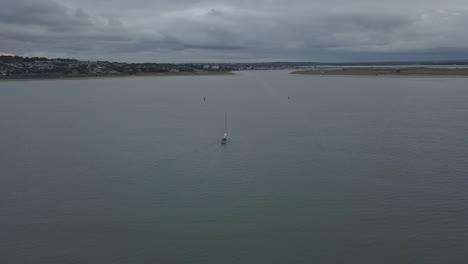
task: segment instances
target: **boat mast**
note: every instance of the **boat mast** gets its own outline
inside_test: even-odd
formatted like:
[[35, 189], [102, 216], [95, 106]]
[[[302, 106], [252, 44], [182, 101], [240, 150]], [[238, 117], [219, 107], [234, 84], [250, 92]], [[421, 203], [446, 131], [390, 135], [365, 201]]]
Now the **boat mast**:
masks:
[[227, 133], [227, 112], [225, 112], [225, 133]]

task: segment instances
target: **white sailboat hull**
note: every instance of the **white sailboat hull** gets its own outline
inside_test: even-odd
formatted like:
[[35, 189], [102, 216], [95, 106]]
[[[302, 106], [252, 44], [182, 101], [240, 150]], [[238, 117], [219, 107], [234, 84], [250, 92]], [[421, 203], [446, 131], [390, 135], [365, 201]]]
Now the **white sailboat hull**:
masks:
[[221, 144], [227, 144], [228, 142], [227, 134], [226, 132], [221, 140]]

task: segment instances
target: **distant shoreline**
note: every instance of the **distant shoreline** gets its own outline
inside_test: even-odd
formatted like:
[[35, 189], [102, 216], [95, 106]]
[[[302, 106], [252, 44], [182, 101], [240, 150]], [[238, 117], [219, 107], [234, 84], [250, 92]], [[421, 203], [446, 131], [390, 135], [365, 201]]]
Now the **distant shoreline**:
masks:
[[0, 76], [0, 81], [9, 81], [36, 80], [64, 80], [87, 79], [91, 79], [114, 78], [123, 78], [146, 77], [153, 77], [176, 76], [216, 76], [235, 75], [235, 73], [228, 71], [206, 71], [202, 72], [174, 72], [152, 73], [124, 74], [110, 74], [94, 75], [90, 74], [76, 75], [45, 75], [41, 74], [35, 75], [28, 74], [30, 75], [3, 76]]
[[291, 74], [308, 75], [331, 76], [371, 76], [414, 77], [468, 77], [468, 68], [449, 68], [451, 69], [443, 68], [417, 67], [390, 68], [362, 67], [364, 68], [350, 68], [328, 69], [319, 69], [296, 71], [291, 72]]

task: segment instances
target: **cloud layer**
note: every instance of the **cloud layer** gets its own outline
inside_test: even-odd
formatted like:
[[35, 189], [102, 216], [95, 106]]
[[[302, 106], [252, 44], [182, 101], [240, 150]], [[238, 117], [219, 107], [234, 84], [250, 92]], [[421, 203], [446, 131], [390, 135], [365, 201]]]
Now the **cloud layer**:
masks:
[[468, 59], [468, 34], [464, 28], [468, 23], [468, 1], [448, 0], [443, 2], [432, 0], [381, 1], [367, 0], [296, 0], [286, 1], [274, 0], [240, 1], [182, 0], [177, 1], [159, 0], [109, 0], [105, 1], [79, 0], [0, 0], [0, 52], [31, 56], [66, 57], [95, 60], [170, 62], [213, 61], [354, 61]]

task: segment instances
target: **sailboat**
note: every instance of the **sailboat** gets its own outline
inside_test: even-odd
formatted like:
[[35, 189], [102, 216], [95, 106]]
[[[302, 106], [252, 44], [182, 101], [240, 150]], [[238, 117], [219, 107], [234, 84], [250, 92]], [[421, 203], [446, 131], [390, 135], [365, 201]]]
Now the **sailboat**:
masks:
[[227, 112], [225, 112], [225, 131], [224, 135], [221, 140], [221, 144], [226, 144], [228, 143], [227, 130]]

